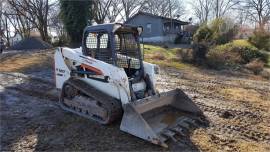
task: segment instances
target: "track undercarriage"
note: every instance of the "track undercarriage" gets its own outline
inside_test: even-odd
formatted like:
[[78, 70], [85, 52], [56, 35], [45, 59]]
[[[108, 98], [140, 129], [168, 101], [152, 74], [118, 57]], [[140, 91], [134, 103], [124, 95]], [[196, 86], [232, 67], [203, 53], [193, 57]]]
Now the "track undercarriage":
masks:
[[62, 93], [61, 91], [60, 103], [61, 107], [65, 110], [96, 121], [102, 124], [108, 124], [119, 118], [122, 114], [122, 110], [121, 103], [117, 100], [103, 93], [88, 85], [84, 82], [82, 80], [76, 79], [69, 79], [63, 86]]

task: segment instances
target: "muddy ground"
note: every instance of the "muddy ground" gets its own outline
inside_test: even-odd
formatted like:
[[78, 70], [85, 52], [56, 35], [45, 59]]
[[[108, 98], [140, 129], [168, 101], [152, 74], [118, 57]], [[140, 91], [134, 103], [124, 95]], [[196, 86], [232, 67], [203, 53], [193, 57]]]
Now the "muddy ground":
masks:
[[52, 75], [53, 59], [52, 61], [53, 51], [49, 50], [44, 51], [26, 52], [17, 52], [1, 55], [0, 76], [0, 111], [1, 125], [0, 132], [1, 140], [0, 151], [12, 150], [21, 151], [45, 150], [52, 151], [74, 150], [89, 151], [178, 151], [182, 150], [189, 151], [270, 151], [270, 81], [251, 74], [231, 71], [215, 71], [194, 67], [190, 67], [179, 70], [168, 68], [162, 68], [161, 74], [158, 78], [158, 87], [160, 92], [170, 90], [175, 88], [179, 88], [186, 92], [193, 101], [201, 108], [209, 122], [208, 126], [204, 126], [190, 130], [190, 134], [185, 139], [187, 140], [186, 144], [180, 146], [167, 149], [156, 146], [142, 140], [119, 130], [120, 121], [108, 126], [103, 126], [60, 109], [57, 102], [58, 98], [54, 87], [54, 83]]

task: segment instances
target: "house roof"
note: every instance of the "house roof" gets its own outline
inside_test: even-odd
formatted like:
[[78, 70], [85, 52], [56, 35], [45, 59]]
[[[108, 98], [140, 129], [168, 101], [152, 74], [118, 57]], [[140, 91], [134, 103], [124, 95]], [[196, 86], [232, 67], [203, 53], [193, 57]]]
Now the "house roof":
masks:
[[[131, 20], [137, 16], [141, 15], [150, 16], [155, 18], [159, 18], [166, 21], [170, 22], [171, 20], [171, 18], [160, 16], [145, 12], [139, 11], [138, 13], [134, 15], [125, 22], [126, 23], [127, 23]], [[188, 25], [189, 23], [190, 22], [185, 22], [180, 20], [174, 19], [172, 19], [172, 21], [178, 23], [182, 25]]]
[[136, 30], [137, 32], [137, 26], [129, 25], [129, 24], [113, 23], [109, 23], [105, 24], [100, 24], [89, 26], [88, 26], [84, 29], [84, 33], [88, 31], [101, 31], [114, 32], [118, 29], [124, 27], [124, 28], [128, 28], [132, 30]]

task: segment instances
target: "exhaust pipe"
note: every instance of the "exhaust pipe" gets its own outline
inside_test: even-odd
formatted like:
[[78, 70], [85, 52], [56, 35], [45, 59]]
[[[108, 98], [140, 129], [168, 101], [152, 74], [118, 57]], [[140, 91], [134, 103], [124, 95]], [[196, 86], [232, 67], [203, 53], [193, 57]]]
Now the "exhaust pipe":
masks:
[[169, 147], [165, 142], [170, 138], [174, 140], [174, 134], [182, 134], [181, 129], [188, 126], [185, 125], [193, 122], [187, 122], [193, 120], [186, 118], [194, 117], [203, 116], [202, 112], [196, 105], [181, 89], [176, 89], [171, 91], [163, 93], [147, 98], [139, 100], [123, 105], [124, 112], [120, 128], [121, 130], [143, 139], [151, 142], [154, 144], [160, 145], [164, 147]]

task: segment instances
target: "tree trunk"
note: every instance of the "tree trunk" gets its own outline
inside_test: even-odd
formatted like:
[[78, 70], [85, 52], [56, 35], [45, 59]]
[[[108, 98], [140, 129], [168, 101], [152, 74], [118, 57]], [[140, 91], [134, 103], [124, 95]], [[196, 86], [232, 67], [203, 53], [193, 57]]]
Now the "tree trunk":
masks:
[[219, 18], [219, 0], [216, 0], [216, 18]]
[[7, 21], [7, 17], [5, 17], [5, 23], [6, 33], [7, 45], [9, 48], [10, 44], [9, 33]]

